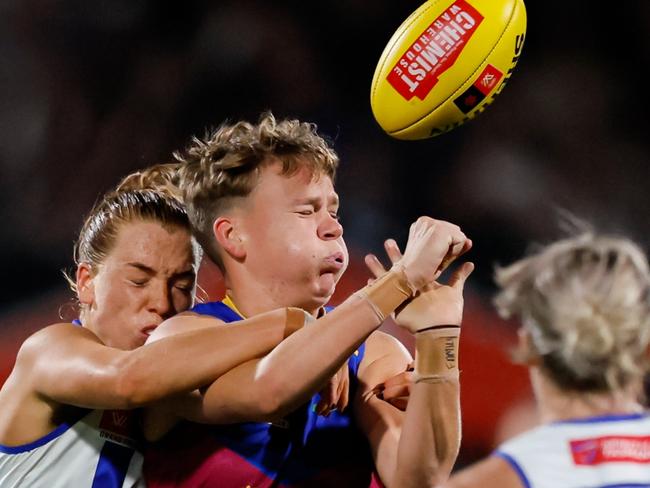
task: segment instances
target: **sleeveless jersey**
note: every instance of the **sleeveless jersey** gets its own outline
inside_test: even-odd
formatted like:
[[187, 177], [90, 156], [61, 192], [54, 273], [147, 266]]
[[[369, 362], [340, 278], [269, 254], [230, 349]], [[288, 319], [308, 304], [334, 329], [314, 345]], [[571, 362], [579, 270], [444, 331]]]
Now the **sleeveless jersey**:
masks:
[[142, 455], [136, 451], [136, 438], [133, 434], [134, 420], [131, 412], [112, 410], [83, 410], [84, 417], [70, 425], [64, 423], [47, 435], [31, 443], [18, 446], [10, 446], [0, 445], [0, 487], [5, 488], [120, 488], [144, 487], [142, 480]]
[[557, 422], [541, 426], [507, 441], [496, 450], [495, 454], [505, 459], [519, 476], [523, 485], [528, 488], [650, 488], [650, 417], [646, 414], [597, 417]]
[[[310, 487], [356, 488], [382, 485], [374, 478], [372, 457], [368, 443], [362, 432], [355, 426], [350, 406], [342, 413], [334, 410], [328, 417], [317, 416], [314, 410], [320, 398], [316, 394], [308, 404], [303, 406], [278, 423], [243, 423], [219, 426], [209, 426], [182, 422], [159, 442], [148, 446], [145, 452], [144, 474], [149, 488], [184, 487], [190, 488], [216, 486], [223, 488]], [[194, 306], [195, 312], [216, 317], [226, 322], [241, 320], [241, 316], [221, 301]], [[356, 374], [364, 352], [363, 344], [348, 361], [350, 376], [350, 398], [354, 397], [358, 382]]]

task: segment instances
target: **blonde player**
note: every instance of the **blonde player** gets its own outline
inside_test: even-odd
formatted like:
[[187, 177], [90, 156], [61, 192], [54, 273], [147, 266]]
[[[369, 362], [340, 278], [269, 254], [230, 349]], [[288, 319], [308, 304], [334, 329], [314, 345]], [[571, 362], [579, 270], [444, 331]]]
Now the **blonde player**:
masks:
[[504, 316], [517, 316], [521, 321], [521, 354], [528, 365], [542, 425], [502, 444], [491, 457], [458, 473], [444, 487], [462, 487], [509, 488], [650, 487], [650, 418], [639, 402], [643, 376], [646, 371], [650, 338], [650, 278], [647, 259], [637, 245], [626, 239], [586, 233], [578, 236], [559, 241], [497, 272], [497, 281], [502, 289], [496, 300], [497, 307]]
[[247, 360], [264, 354], [304, 323], [304, 312], [297, 310], [277, 310], [238, 325], [217, 327], [192, 332], [142, 347], [147, 338], [162, 321], [190, 307], [193, 303], [197, 268], [201, 253], [190, 235], [190, 224], [184, 209], [172, 195], [156, 187], [166, 180], [164, 166], [160, 172], [132, 175], [117, 191], [108, 193], [90, 213], [81, 231], [76, 249], [78, 263], [74, 285], [81, 309], [79, 321], [51, 325], [32, 335], [21, 347], [13, 371], [0, 391], [0, 484], [3, 488], [110, 487], [135, 486], [141, 483], [140, 431], [132, 413], [123, 410], [141, 406], [171, 394], [190, 390], [209, 383], [224, 372]]
[[[292, 120], [277, 121], [267, 113], [255, 124], [241, 122], [224, 126], [204, 140], [196, 139], [180, 158], [184, 164], [181, 181], [194, 232], [206, 253], [223, 269], [228, 294], [225, 301], [199, 305], [193, 309], [200, 317], [210, 316], [232, 323], [288, 304], [303, 309], [316, 319], [260, 360], [251, 361], [221, 377], [203, 393], [177, 400], [170, 408], [180, 417], [200, 422], [242, 422], [252, 417], [248, 398], [260, 388], [270, 388], [269, 409], [277, 414], [275, 423], [242, 423], [210, 428], [184, 422], [146, 455], [145, 472], [150, 487], [177, 486], [369, 486], [374, 468], [386, 487], [424, 487], [446, 479], [457, 454], [460, 434], [458, 378], [456, 351], [463, 306], [462, 287], [473, 266], [464, 264], [448, 285], [429, 286], [445, 266], [472, 245], [456, 225], [424, 217], [413, 224], [404, 255], [389, 272], [330, 311], [326, 307], [349, 260], [338, 217], [339, 200], [333, 186], [338, 157], [310, 124]], [[405, 368], [412, 359], [403, 346], [392, 337], [376, 331], [387, 315], [406, 302], [406, 306], [396, 320], [416, 336], [418, 380], [405, 413], [378, 398], [376, 386]], [[351, 408], [322, 417], [316, 415], [319, 387], [348, 359], [351, 382]], [[168, 321], [155, 332], [159, 338], [186, 329], [175, 323], [180, 317]], [[269, 368], [284, 368], [285, 376], [268, 377]]]

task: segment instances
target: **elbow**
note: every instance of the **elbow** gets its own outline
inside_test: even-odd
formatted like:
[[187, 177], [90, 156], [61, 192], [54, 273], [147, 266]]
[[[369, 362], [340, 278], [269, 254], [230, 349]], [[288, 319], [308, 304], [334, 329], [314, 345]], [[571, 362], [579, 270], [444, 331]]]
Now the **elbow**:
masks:
[[387, 488], [397, 487], [398, 488], [408, 487], [419, 488], [423, 487], [436, 488], [442, 488], [449, 480], [454, 463], [454, 459], [450, 461], [446, 459], [442, 460], [435, 458], [427, 462], [423, 460], [416, 466], [412, 466], [406, 469], [398, 469], [391, 483], [386, 483]]
[[280, 419], [289, 413], [286, 388], [282, 379], [269, 374], [267, 375], [261, 375], [256, 382], [259, 386], [255, 389], [257, 396], [256, 402], [260, 420], [265, 421], [275, 421]]
[[115, 378], [113, 392], [116, 404], [115, 408], [126, 410], [138, 408], [146, 405], [158, 399], [153, 398], [147, 386], [147, 382], [143, 380], [142, 375], [138, 374], [135, 367], [131, 367], [128, 363], [121, 366], [116, 366], [114, 374]]

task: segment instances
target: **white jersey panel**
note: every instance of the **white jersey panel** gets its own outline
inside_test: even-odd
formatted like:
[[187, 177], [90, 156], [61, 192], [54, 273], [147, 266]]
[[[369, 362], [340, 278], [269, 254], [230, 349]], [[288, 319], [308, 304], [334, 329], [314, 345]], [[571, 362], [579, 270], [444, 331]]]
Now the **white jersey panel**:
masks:
[[130, 434], [130, 412], [93, 410], [71, 426], [63, 425], [41, 439], [26, 445], [14, 447], [0, 445], [0, 487], [5, 488], [125, 488], [144, 487], [142, 480], [142, 455], [135, 450], [134, 438]]
[[634, 415], [601, 417], [562, 422], [544, 425], [522, 434], [502, 444], [495, 453], [505, 459], [518, 474], [524, 486], [531, 488], [650, 488], [650, 417], [644, 414]]

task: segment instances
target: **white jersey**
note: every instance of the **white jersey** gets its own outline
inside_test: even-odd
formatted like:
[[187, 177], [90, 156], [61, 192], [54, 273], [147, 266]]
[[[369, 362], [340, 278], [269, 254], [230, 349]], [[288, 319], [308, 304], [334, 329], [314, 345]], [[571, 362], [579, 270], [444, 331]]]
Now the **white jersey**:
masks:
[[558, 422], [541, 426], [520, 435], [504, 443], [494, 453], [505, 459], [519, 476], [523, 485], [528, 488], [650, 488], [650, 417], [646, 414], [597, 417]]
[[132, 434], [134, 423], [130, 412], [111, 410], [92, 410], [73, 425], [63, 424], [49, 434], [38, 440], [22, 446], [5, 446], [0, 444], [0, 488], [124, 488], [143, 487], [142, 476], [142, 455], [136, 450], [135, 438]]

